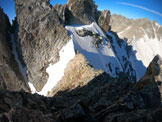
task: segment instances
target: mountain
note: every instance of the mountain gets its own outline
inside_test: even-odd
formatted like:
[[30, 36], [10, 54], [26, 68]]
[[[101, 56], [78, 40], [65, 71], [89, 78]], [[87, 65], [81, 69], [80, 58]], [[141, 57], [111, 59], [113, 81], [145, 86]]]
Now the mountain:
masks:
[[[31, 1], [27, 1], [23, 2], [18, 0], [16, 0], [17, 26], [18, 33], [15, 37], [15, 43], [18, 49], [20, 60], [24, 65], [23, 67], [27, 69], [26, 74], [30, 87], [33, 93], [37, 92], [39, 94], [46, 96], [50, 91], [56, 87], [62, 79], [64, 75], [64, 71], [67, 65], [75, 56], [78, 52], [84, 55], [86, 59], [93, 68], [99, 70], [103, 70], [107, 73], [112, 77], [120, 77], [120, 74], [124, 72], [133, 82], [139, 81], [144, 75], [149, 64], [156, 54], [160, 54], [160, 46], [159, 48], [159, 53], [156, 48], [149, 48], [149, 43], [146, 47], [149, 51], [147, 52], [153, 53], [151, 57], [150, 55], [147, 56], [140, 45], [141, 41], [137, 41], [142, 39], [141, 33], [137, 34], [139, 28], [136, 23], [145, 30], [151, 30], [150, 28], [153, 24], [150, 25], [151, 22], [148, 19], [134, 20], [127, 19], [121, 16], [115, 15], [111, 16], [109, 10], [99, 11], [97, 9], [97, 5], [93, 1], [85, 0], [84, 1], [80, 0], [77, 1], [69, 0], [67, 4], [63, 5], [56, 4], [56, 5], [52, 7], [47, 0], [35, 2]], [[152, 28], [152, 31], [148, 31], [147, 35], [153, 32], [151, 39], [155, 37], [155, 30]], [[157, 32], [160, 33], [160, 26], [156, 22], [155, 26], [157, 26]], [[130, 39], [134, 38], [134, 40], [130, 43]], [[158, 34], [158, 38], [160, 39], [160, 34]], [[124, 37], [121, 36], [121, 32], [122, 33]], [[150, 39], [146, 38], [147, 40], [151, 40]], [[118, 26], [120, 24], [123, 26]], [[127, 29], [129, 28], [133, 31]], [[129, 25], [130, 27], [126, 27]]]
[[149, 67], [148, 66], [150, 62], [154, 57], [154, 56], [158, 54], [161, 56], [162, 56], [161, 46], [162, 44], [162, 26], [155, 21], [149, 21], [149, 19], [139, 19], [135, 20], [131, 19], [128, 19], [120, 15], [112, 15], [110, 23], [111, 29], [112, 31], [117, 32], [118, 36], [123, 39], [125, 38], [126, 39], [128, 44], [132, 46], [135, 51], [136, 49], [136, 56], [138, 60], [141, 60], [145, 67]]
[[5, 122], [7, 121], [20, 122], [36, 121], [41, 122], [47, 121], [64, 122], [126, 122], [144, 121], [153, 122], [162, 121], [162, 112], [161, 101], [162, 87], [161, 89], [162, 77], [161, 40], [161, 26], [156, 22], [151, 22], [147, 19], [132, 20], [119, 15], [111, 15], [109, 10], [99, 11], [94, 1], [90, 0], [68, 0], [67, 4], [63, 5], [58, 4], [51, 6], [48, 0], [15, 0], [16, 18], [11, 26], [6, 16], [0, 8], [0, 26], [0, 48], [0, 64], [0, 121]]

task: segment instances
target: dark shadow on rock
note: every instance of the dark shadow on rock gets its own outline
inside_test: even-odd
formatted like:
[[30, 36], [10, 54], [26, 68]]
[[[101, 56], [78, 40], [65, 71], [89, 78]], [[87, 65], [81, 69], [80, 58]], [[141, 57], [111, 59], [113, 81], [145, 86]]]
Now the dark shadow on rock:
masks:
[[[154, 81], [154, 85], [151, 86], [149, 83], [145, 85], [143, 89], [140, 90], [134, 89], [135, 83], [134, 85], [126, 74], [121, 74], [122, 77], [114, 79], [107, 74], [105, 73], [104, 73], [99, 76], [95, 78], [86, 85], [82, 87], [78, 87], [72, 90], [62, 91], [58, 92], [53, 98], [55, 104], [59, 105], [70, 106], [70, 108], [65, 108], [63, 114], [62, 112], [61, 118], [62, 122], [66, 121], [67, 122], [73, 122], [76, 120], [82, 120], [82, 122], [89, 122], [84, 119], [90, 114], [92, 118], [95, 118], [95, 121], [102, 122], [118, 122], [119, 120], [122, 122], [128, 121], [127, 122], [138, 121], [146, 119], [146, 122], [148, 121], [152, 121], [153, 122], [158, 120], [162, 120], [162, 117], [159, 118], [155, 115], [158, 114], [162, 115], [162, 113], [160, 113], [162, 110], [160, 103], [160, 98], [158, 86], [156, 82]], [[79, 105], [81, 107], [75, 107]]]

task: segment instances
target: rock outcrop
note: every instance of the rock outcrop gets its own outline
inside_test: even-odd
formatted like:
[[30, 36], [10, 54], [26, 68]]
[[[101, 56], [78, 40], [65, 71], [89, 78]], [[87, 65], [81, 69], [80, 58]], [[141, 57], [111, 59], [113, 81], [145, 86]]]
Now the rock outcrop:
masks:
[[106, 32], [108, 31], [109, 27], [110, 18], [111, 14], [110, 16], [110, 11], [106, 10], [102, 11], [98, 11], [97, 8], [98, 7], [93, 0], [68, 0], [67, 7], [69, 11], [65, 12], [67, 13], [67, 17], [68, 23], [73, 25], [82, 24], [91, 24], [93, 22], [97, 22], [102, 29]]
[[22, 89], [29, 92], [30, 91], [29, 88], [22, 75], [20, 72], [19, 67], [12, 53], [11, 42], [11, 35], [10, 37], [11, 31], [11, 26], [8, 18], [7, 15], [6, 16], [1, 8], [0, 9], [0, 89], [5, 89], [14, 91], [18, 91]]
[[70, 11], [72, 16], [69, 16], [69, 20], [70, 18], [69, 23], [72, 24], [91, 24], [91, 23], [96, 21], [97, 7], [97, 6], [94, 2], [93, 0], [68, 0], [67, 6], [69, 10]]
[[[141, 89], [147, 85], [150, 87], [156, 87], [157, 89], [157, 85], [159, 89], [154, 90], [157, 91], [155, 90], [160, 90], [160, 92], [159, 96], [161, 95], [162, 97], [162, 85], [161, 87], [162, 79], [162, 58], [158, 55], [156, 55], [152, 61], [147, 69], [145, 74], [136, 85], [135, 88], [137, 89]], [[153, 97], [157, 95], [153, 95], [149, 98], [152, 99], [154, 99], [155, 103], [154, 104], [156, 105], [160, 103], [160, 101], [156, 100], [157, 99]], [[147, 89], [149, 90], [147, 92], [151, 91], [151, 89]]]
[[28, 77], [29, 82], [33, 84], [37, 91], [40, 91], [46, 83], [48, 78], [48, 74], [46, 73], [46, 69], [50, 63], [56, 63], [59, 59], [59, 51], [70, 39], [66, 30], [62, 25], [64, 20], [62, 20], [55, 8], [50, 5], [49, 0], [41, 0], [35, 1], [31, 0], [25, 1], [27, 0], [15, 0], [16, 16], [17, 14], [18, 30], [19, 30], [17, 40], [17, 45], [27, 67]]
[[110, 18], [111, 16], [110, 11], [106, 10], [105, 10], [100, 13], [99, 11], [100, 15], [98, 19], [98, 23], [101, 28], [106, 32], [108, 32], [109, 28]]

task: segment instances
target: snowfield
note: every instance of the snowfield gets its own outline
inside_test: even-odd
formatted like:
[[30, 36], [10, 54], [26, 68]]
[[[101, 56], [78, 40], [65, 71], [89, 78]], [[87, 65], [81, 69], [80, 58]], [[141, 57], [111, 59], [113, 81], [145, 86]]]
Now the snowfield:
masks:
[[69, 32], [71, 35], [74, 45], [74, 49], [78, 51], [83, 54], [92, 66], [96, 69], [101, 69], [108, 73], [109, 74], [113, 77], [117, 77], [117, 73], [122, 72], [123, 70], [120, 64], [120, 63], [117, 58], [111, 47], [109, 49], [107, 44], [111, 42], [108, 42], [104, 39], [103, 38], [104, 45], [100, 45], [98, 49], [95, 46], [93, 42], [94, 42], [94, 40], [91, 36], [87, 36], [83, 37], [79, 36], [76, 32], [78, 30], [83, 30], [83, 29], [91, 31], [94, 33], [96, 33], [105, 38], [107, 37], [105, 35], [98, 25], [95, 22], [89, 25], [79, 26], [66, 26], [66, 28]]

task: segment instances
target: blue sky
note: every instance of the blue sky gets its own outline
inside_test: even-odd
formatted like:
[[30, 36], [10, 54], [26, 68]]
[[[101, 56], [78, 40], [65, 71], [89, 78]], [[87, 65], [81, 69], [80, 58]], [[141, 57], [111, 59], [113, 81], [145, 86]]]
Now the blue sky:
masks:
[[[117, 13], [115, 14], [120, 14], [129, 18], [135, 18], [133, 19], [142, 18], [148, 18], [151, 20], [155, 20], [162, 25], [162, 0], [94, 0], [97, 5], [98, 3], [98, 9], [101, 10], [107, 9], [111, 11], [112, 14]], [[10, 20], [11, 20], [16, 16], [14, 8], [14, 0], [0, 0], [0, 5], [8, 16], [9, 16]], [[51, 0], [51, 4], [54, 5], [57, 3], [63, 4], [67, 3], [67, 0]]]

